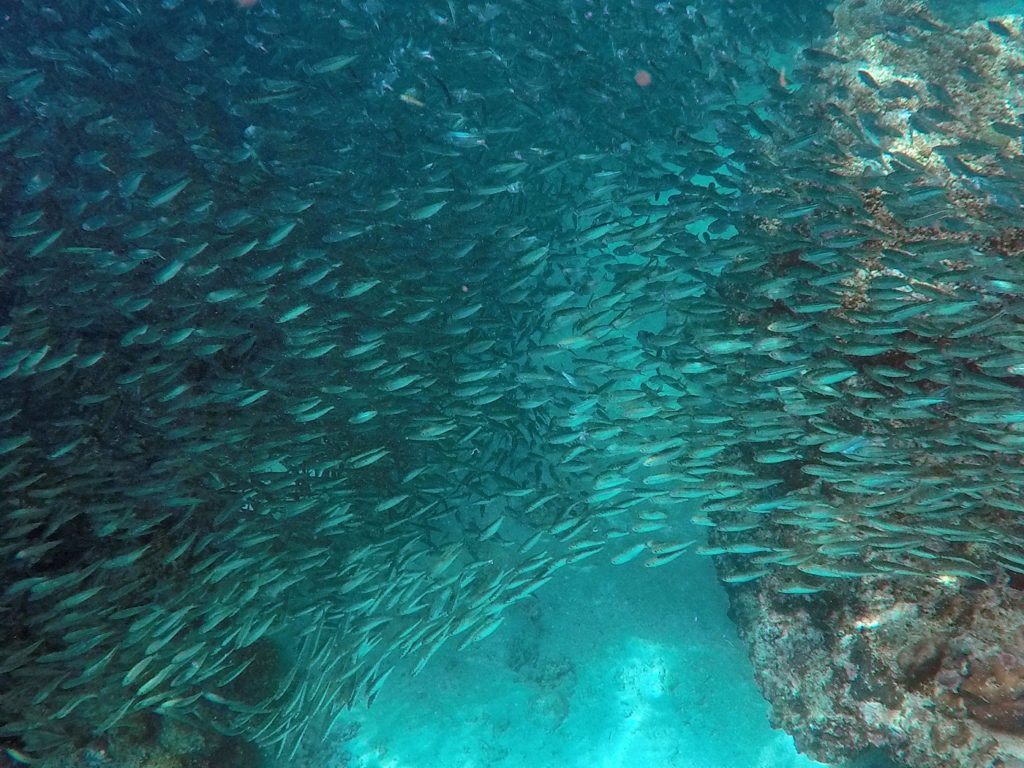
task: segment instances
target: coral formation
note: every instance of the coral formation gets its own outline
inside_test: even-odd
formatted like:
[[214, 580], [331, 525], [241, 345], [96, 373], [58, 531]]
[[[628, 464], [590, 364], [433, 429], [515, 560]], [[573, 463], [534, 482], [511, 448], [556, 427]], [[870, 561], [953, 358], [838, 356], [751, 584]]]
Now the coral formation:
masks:
[[729, 587], [733, 615], [751, 651], [758, 682], [772, 706], [774, 724], [793, 734], [801, 750], [822, 761], [839, 764], [860, 753], [881, 752], [908, 768], [1003, 768], [1024, 757], [1024, 594], [1005, 573], [992, 584], [956, 583], [941, 579], [913, 583], [874, 577], [857, 584], [840, 581], [831, 591], [809, 595], [780, 595], [772, 577]]
[[[795, 583], [770, 570], [753, 571], [724, 556], [716, 560], [728, 587], [735, 620], [749, 646], [759, 682], [773, 709], [774, 723], [792, 733], [803, 752], [833, 764], [891, 762], [907, 768], [1005, 768], [1024, 765], [1024, 584], [1019, 555], [985, 549], [1004, 532], [1019, 532], [1019, 512], [997, 498], [1015, 487], [996, 475], [974, 499], [924, 521], [923, 527], [942, 536], [927, 543], [908, 527], [913, 504], [896, 504], [880, 528], [907, 534], [904, 544], [873, 542], [874, 488], [852, 502], [838, 495], [827, 501], [831, 517], [844, 522], [843, 532], [828, 524], [812, 535], [788, 534], [775, 524], [766, 543], [798, 553], [790, 556], [807, 578]], [[1006, 268], [1000, 260], [1019, 257], [1024, 249], [1018, 214], [1022, 92], [1014, 86], [1024, 68], [1020, 17], [1000, 17], [952, 27], [925, 4], [895, 0], [851, 0], [836, 7], [836, 35], [819, 55], [818, 88], [833, 129], [825, 150], [838, 174], [867, 183], [850, 197], [865, 215], [866, 231], [855, 268], [842, 279], [843, 293], [834, 315], [852, 324], [896, 310], [897, 314], [968, 290], [994, 312], [1020, 293], [1016, 281], [992, 279]], [[907, 458], [907, 466], [939, 473], [961, 490], [985, 461], [922, 454]], [[989, 365], [982, 346], [964, 356], [968, 374], [1011, 375], [1005, 382], [1019, 388], [1018, 369]], [[881, 361], [896, 378], [921, 369], [912, 349]], [[921, 327], [915, 337], [951, 349], [966, 333]], [[894, 415], [885, 422], [887, 429], [904, 430], [910, 447], [917, 429]], [[842, 567], [821, 565], [823, 554], [858, 552]], [[993, 460], [1015, 461], [1009, 444], [996, 450]], [[710, 543], [725, 548], [728, 536], [713, 530]], [[1016, 428], [1009, 425], [995, 440], [1011, 440]], [[958, 374], [952, 370], [934, 380], [952, 382]], [[868, 536], [852, 533], [864, 519]], [[871, 575], [864, 566], [889, 573]], [[977, 265], [990, 265], [982, 278]]]
[[[1020, 155], [1022, 130], [1016, 119], [1024, 107], [1024, 94], [1012, 86], [1024, 70], [1024, 48], [1020, 16], [978, 20], [962, 28], [949, 25], [925, 3], [902, 0], [859, 0], [840, 3], [835, 10], [836, 33], [826, 50], [836, 58], [820, 71], [831, 92], [822, 105], [836, 118], [830, 122], [836, 142], [850, 152], [845, 171], [853, 175], [869, 170], [926, 169], [941, 179], [955, 182], [977, 193], [984, 182], [981, 176], [998, 170], [1000, 157]], [[954, 134], [962, 140], [949, 141]]]

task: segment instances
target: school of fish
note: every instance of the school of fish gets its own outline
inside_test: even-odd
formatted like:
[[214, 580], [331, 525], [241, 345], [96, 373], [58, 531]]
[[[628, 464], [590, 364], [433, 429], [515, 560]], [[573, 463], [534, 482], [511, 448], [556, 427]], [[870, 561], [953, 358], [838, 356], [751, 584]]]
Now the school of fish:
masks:
[[[953, 589], [1000, 572], [1024, 573], [1024, 332], [1024, 272], [1022, 98], [1009, 84], [1024, 71], [1024, 36], [1018, 17], [954, 27], [910, 2], [586, 2], [420, 3], [191, 0], [12, 0], [0, 21], [0, 513], [0, 745], [19, 762], [88, 743], [149, 713], [201, 723], [287, 758], [354, 702], [373, 701], [395, 669], [417, 675], [442, 647], [466, 648], [500, 630], [505, 611], [584, 561], [655, 568], [689, 556], [715, 556], [726, 582], [755, 582], [796, 596], [829, 589], [836, 579], [945, 579]], [[936, 63], [915, 75], [909, 60]]]

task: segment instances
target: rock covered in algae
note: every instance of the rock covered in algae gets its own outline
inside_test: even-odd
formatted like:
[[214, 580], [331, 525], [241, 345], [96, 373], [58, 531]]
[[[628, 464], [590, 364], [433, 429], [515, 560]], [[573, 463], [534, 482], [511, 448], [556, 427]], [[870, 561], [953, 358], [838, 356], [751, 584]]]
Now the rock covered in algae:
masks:
[[832, 114], [831, 129], [839, 144], [851, 150], [847, 172], [856, 173], [883, 168], [889, 171], [923, 167], [945, 181], [955, 181], [979, 193], [977, 178], [999, 171], [998, 158], [1020, 154], [1023, 129], [1017, 120], [1024, 109], [1024, 95], [1015, 85], [1024, 69], [1024, 38], [1021, 34], [1024, 17], [1014, 16], [975, 20], [964, 26], [951, 25], [933, 8], [924, 3], [899, 0], [840, 2], [835, 11], [836, 31], [826, 49], [836, 57], [819, 72], [831, 90], [821, 105]]
[[729, 587], [731, 610], [750, 651], [758, 683], [771, 706], [774, 725], [792, 733], [800, 750], [824, 762], [841, 765], [861, 754], [882, 753], [906, 768], [1005, 768], [1022, 764], [1024, 751], [1024, 579], [1003, 577], [993, 584], [960, 585], [946, 579], [915, 583], [912, 588], [893, 580], [872, 578], [857, 586], [841, 586], [826, 594], [784, 595], [772, 588], [771, 580]]
[[[761, 687], [772, 705], [776, 724], [793, 734], [800, 748], [818, 759], [842, 765], [856, 756], [914, 768], [1017, 768], [1024, 763], [1024, 648], [1019, 509], [1016, 499], [1002, 500], [1019, 487], [1012, 472], [995, 472], [971, 490], [980, 470], [1003, 463], [1016, 468], [1018, 427], [992, 415], [990, 398], [976, 393], [941, 418], [965, 437], [981, 421], [1001, 422], [987, 459], [941, 448], [948, 438], [939, 438], [929, 451], [917, 452], [938, 422], [903, 422], [898, 409], [873, 428], [851, 430], [849, 416], [861, 417], [867, 411], [850, 408], [843, 439], [823, 444], [821, 467], [802, 465], [800, 471], [833, 483], [844, 479], [840, 468], [883, 433], [890, 449], [883, 463], [908, 468], [923, 481], [929, 474], [950, 492], [971, 500], [920, 517], [921, 529], [911, 523], [928, 503], [913, 491], [886, 501], [884, 489], [865, 484], [854, 501], [818, 485], [813, 497], [826, 503], [819, 509], [762, 521], [754, 563], [741, 561], [721, 525], [712, 534], [709, 548], [729, 589], [735, 618], [749, 646]], [[935, 318], [967, 307], [957, 296], [969, 290], [987, 310], [989, 324], [1015, 309], [1022, 288], [1015, 278], [1024, 241], [1019, 227], [1023, 96], [1017, 86], [1024, 63], [1020, 16], [974, 20], [955, 27], [925, 3], [859, 0], [837, 5], [835, 35], [813, 56], [824, 64], [816, 73], [820, 112], [832, 117], [829, 139], [822, 143], [836, 173], [849, 179], [872, 234], [863, 241], [856, 267], [846, 272], [833, 314], [852, 330], [888, 317], [894, 326], [935, 300]], [[895, 381], [923, 376], [952, 385], [963, 374], [1017, 398], [1019, 369], [987, 357], [988, 350], [1013, 341], [1016, 322], [978, 344], [960, 346], [984, 321], [955, 328], [915, 327], [908, 357], [877, 358], [866, 368], [852, 358], [853, 368], [886, 385], [873, 396], [885, 402], [901, 388]], [[795, 567], [791, 576], [771, 567], [781, 561]], [[765, 221], [765, 232], [778, 232], [784, 221]], [[942, 349], [929, 365], [913, 358]], [[1001, 553], [996, 541], [1004, 541], [1014, 550]], [[923, 530], [940, 534], [925, 544]]]

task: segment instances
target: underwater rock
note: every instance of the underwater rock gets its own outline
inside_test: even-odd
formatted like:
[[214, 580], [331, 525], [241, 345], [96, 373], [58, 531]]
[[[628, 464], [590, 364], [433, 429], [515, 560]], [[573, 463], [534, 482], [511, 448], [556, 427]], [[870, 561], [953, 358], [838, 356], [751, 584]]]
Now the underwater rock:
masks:
[[[911, 408], [929, 409], [976, 372], [1017, 398], [1022, 368], [996, 368], [983, 361], [989, 344], [953, 349], [982, 324], [948, 329], [902, 321], [935, 308], [930, 322], [981, 306], [992, 323], [1017, 300], [1019, 285], [970, 275], [1014, 267], [1020, 251], [1021, 97], [1016, 86], [1024, 59], [1018, 17], [972, 21], [953, 27], [927, 4], [897, 0], [856, 0], [837, 4], [834, 37], [820, 48], [803, 52], [832, 133], [821, 145], [835, 172], [851, 180], [845, 205], [865, 213], [869, 230], [832, 301], [798, 308], [794, 325], [823, 309], [832, 315], [822, 344], [845, 355], [855, 385], [810, 419], [829, 436], [800, 438], [818, 451], [755, 451], [760, 475], [791, 489], [785, 501], [757, 498], [744, 506], [758, 515], [711, 514], [709, 546], [699, 551], [714, 556], [776, 723], [793, 734], [801, 750], [829, 763], [879, 756], [912, 768], [1002, 767], [1024, 759], [1024, 707], [1021, 560], [1000, 547], [1020, 540], [1019, 513], [999, 498], [1017, 485], [1001, 470], [968, 492], [973, 479], [1004, 459], [1016, 465], [1016, 449], [997, 442], [1016, 438], [1017, 427], [1006, 425], [994, 438], [988, 459], [939, 447], [958, 443], [985, 414], [957, 407], [905, 420]], [[819, 256], [800, 246], [774, 259], [770, 299], [785, 297], [788, 277]], [[872, 327], [908, 342], [857, 347], [840, 342]], [[809, 235], [826, 232], [813, 209], [798, 209]], [[788, 212], [762, 221], [766, 236], [786, 231]], [[869, 468], [877, 472], [853, 490], [848, 480]], [[787, 368], [761, 378], [793, 382]], [[726, 526], [748, 538], [733, 546]], [[974, 295], [972, 302], [950, 301], [965, 289]], [[946, 492], [972, 499], [946, 505]], [[904, 386], [929, 380], [929, 392]], [[803, 385], [804, 394], [832, 391]], [[853, 234], [848, 224], [828, 234]], [[851, 408], [849, 395], [866, 400]], [[789, 577], [776, 564], [793, 567]]]
[[728, 585], [731, 613], [749, 649], [758, 683], [772, 707], [773, 724], [791, 733], [801, 751], [827, 763], [841, 765], [860, 754], [881, 753], [905, 768], [1001, 768], [1021, 759], [1024, 730], [1024, 593], [1005, 574], [990, 584], [955, 585], [939, 579], [916, 583], [872, 577], [855, 586], [842, 582], [828, 592], [805, 595], [781, 595], [768, 577], [755, 583]]
[[975, 20], [951, 26], [931, 4], [901, 0], [849, 0], [838, 5], [834, 14], [837, 26], [826, 50], [835, 57], [818, 74], [828, 88], [822, 104], [835, 111], [830, 130], [838, 144], [851, 150], [844, 171], [853, 174], [927, 169], [939, 179], [981, 197], [993, 191], [988, 182], [998, 173], [1000, 158], [1020, 155], [1024, 129], [1019, 122], [1024, 97], [1014, 85], [1024, 67], [1024, 39], [1018, 34], [1004, 34], [1004, 30], [1020, 29], [1021, 16]]

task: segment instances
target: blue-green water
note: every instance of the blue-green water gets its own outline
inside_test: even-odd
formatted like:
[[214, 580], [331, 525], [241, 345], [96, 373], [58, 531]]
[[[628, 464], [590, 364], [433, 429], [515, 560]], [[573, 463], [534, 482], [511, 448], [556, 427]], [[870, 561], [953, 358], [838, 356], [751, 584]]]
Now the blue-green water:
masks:
[[589, 566], [563, 580], [562, 587], [512, 611], [501, 634], [463, 654], [447, 653], [418, 678], [396, 680], [372, 707], [344, 714], [327, 740], [323, 754], [342, 753], [352, 766], [455, 766], [480, 765], [602, 766], [653, 765], [713, 768], [740, 765], [762, 768], [809, 768], [817, 764], [798, 756], [788, 736], [769, 727], [766, 708], [753, 684], [748, 660], [725, 613], [725, 599], [712, 571], [699, 562], [650, 574], [603, 565]]
[[830, 764], [878, 759], [916, 768], [1012, 764], [1020, 755], [1018, 599], [1022, 572], [1021, 351], [1024, 24], [1018, 4], [607, 0], [412, 3], [235, 0], [16, 0], [0, 11], [0, 707], [0, 766], [354, 766], [358, 768], [810, 766], [793, 745]]

